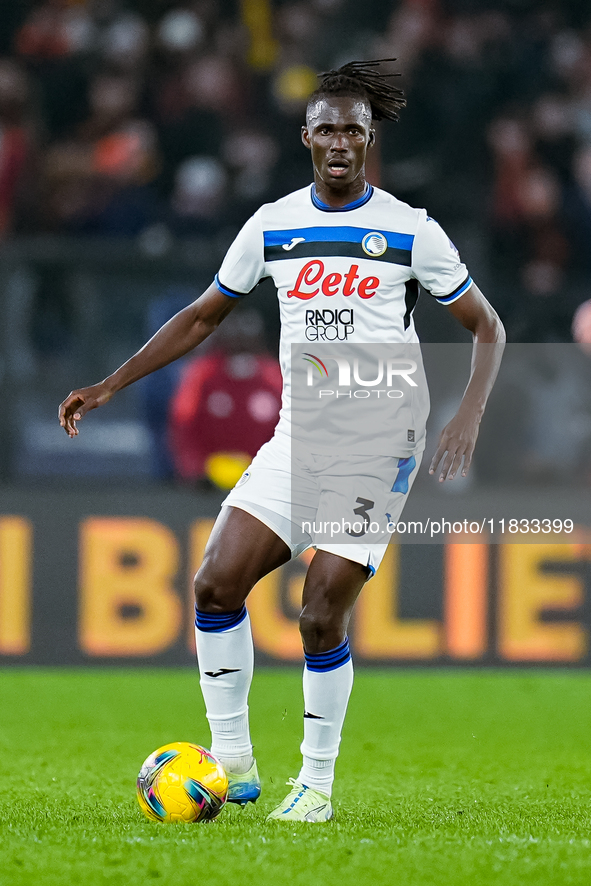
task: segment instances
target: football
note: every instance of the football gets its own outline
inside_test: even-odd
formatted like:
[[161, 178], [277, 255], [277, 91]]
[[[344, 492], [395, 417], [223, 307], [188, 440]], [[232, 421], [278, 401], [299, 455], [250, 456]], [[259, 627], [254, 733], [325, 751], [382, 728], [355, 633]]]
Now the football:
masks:
[[143, 763], [137, 778], [137, 795], [140, 806], [149, 820], [163, 822], [198, 822], [212, 820], [218, 815], [226, 802], [228, 787], [228, 779], [220, 762], [206, 748], [186, 742], [174, 742], [157, 749]]

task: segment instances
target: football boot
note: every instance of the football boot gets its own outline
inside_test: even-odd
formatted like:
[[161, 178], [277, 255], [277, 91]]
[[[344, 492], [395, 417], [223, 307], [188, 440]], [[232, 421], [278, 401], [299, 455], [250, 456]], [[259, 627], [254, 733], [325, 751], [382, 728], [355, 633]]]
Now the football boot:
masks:
[[290, 778], [287, 783], [293, 787], [286, 797], [267, 817], [267, 821], [275, 820], [282, 821], [324, 822], [330, 820], [334, 814], [329, 796], [310, 788]]
[[226, 769], [226, 773], [228, 778], [228, 787], [227, 802], [235, 803], [243, 806], [250, 802], [255, 803], [261, 792], [261, 784], [257, 768], [256, 760], [253, 760], [253, 764], [246, 773], [236, 774], [232, 773]]

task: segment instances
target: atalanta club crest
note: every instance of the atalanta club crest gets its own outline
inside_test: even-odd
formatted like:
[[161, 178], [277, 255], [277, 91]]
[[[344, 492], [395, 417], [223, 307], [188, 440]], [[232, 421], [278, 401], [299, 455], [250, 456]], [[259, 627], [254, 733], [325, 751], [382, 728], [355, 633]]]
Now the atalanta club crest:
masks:
[[371, 232], [362, 239], [362, 250], [368, 255], [373, 257], [380, 256], [384, 254], [388, 246], [386, 238], [381, 232]]

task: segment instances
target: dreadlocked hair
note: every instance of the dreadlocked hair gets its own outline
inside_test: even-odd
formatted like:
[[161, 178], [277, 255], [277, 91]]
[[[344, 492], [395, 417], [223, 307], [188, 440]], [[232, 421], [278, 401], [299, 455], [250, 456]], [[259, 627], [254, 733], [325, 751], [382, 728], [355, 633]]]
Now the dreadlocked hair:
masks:
[[336, 69], [318, 75], [321, 81], [319, 86], [309, 99], [309, 105], [318, 99], [329, 96], [358, 96], [367, 100], [370, 104], [373, 120], [383, 120], [399, 121], [398, 111], [407, 105], [403, 90], [387, 81], [392, 78], [399, 77], [400, 73], [383, 73], [378, 67], [383, 63], [396, 61], [395, 57], [368, 61], [351, 61]]

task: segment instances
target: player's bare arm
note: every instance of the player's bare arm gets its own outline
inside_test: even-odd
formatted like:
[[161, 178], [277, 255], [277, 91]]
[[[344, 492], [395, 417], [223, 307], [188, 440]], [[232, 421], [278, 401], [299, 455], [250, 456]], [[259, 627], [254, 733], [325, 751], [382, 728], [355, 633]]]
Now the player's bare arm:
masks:
[[466, 476], [469, 471], [483, 413], [499, 369], [505, 341], [505, 330], [496, 312], [476, 285], [472, 284], [469, 290], [460, 298], [447, 307], [450, 312], [473, 336], [472, 365], [470, 379], [457, 412], [441, 433], [438, 447], [430, 465], [429, 474], [434, 474], [443, 458], [443, 462], [439, 477], [440, 482], [454, 478], [463, 460], [462, 476]]
[[185, 355], [208, 337], [237, 304], [238, 300], [222, 294], [214, 282], [202, 296], [175, 315], [132, 357], [111, 375], [97, 384], [72, 391], [59, 407], [59, 422], [71, 439], [79, 433], [76, 423], [91, 410], [107, 403], [116, 392]]

